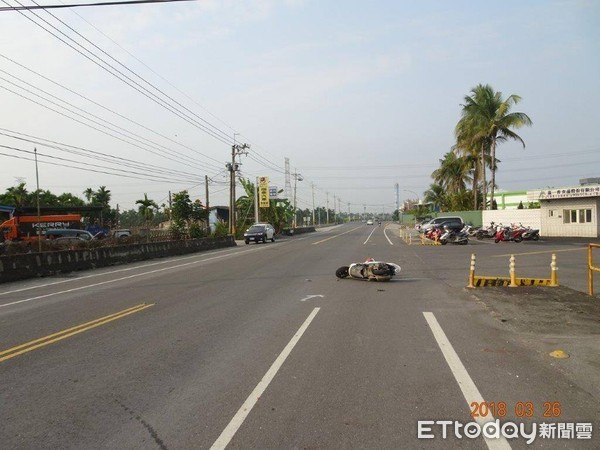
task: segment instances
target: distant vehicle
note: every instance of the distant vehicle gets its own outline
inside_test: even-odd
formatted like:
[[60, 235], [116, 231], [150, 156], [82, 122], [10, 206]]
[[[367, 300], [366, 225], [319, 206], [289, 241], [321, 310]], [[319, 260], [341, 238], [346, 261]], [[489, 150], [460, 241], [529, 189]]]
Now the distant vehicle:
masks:
[[256, 223], [251, 226], [244, 234], [244, 240], [247, 245], [252, 241], [257, 242], [255, 243], [262, 242], [264, 243], [268, 240], [275, 241], [275, 231], [274, 227], [270, 224], [266, 223]]
[[57, 239], [73, 238], [81, 240], [89, 241], [94, 239], [94, 237], [89, 231], [77, 229], [49, 229], [44, 232], [46, 239], [59, 240]]
[[61, 215], [41, 215], [38, 222], [38, 216], [16, 216], [0, 224], [0, 229], [5, 240], [14, 241], [30, 241], [37, 240], [38, 236], [38, 228], [44, 236], [47, 229], [78, 229], [81, 225], [81, 216], [78, 214], [63, 214]]
[[373, 225], [374, 223], [372, 219], [368, 219], [370, 220], [367, 220], [366, 224], [369, 225]]
[[120, 239], [129, 237], [132, 235], [131, 230], [127, 229], [116, 229], [118, 230], [113, 230], [111, 234], [111, 237], [115, 239]]

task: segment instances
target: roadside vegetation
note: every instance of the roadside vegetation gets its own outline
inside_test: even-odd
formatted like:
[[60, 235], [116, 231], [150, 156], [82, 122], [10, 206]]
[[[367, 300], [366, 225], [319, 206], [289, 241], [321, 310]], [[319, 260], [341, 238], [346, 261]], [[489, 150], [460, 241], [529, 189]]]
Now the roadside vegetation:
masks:
[[[525, 149], [525, 142], [514, 130], [533, 125], [527, 113], [513, 111], [514, 107], [521, 101], [521, 97], [513, 94], [504, 98], [502, 92], [496, 91], [489, 85], [479, 84], [472, 89], [469, 95], [465, 96], [460, 113], [461, 117], [455, 127], [455, 143], [440, 161], [440, 166], [431, 175], [433, 182], [424, 194], [424, 202], [429, 204], [434, 211], [451, 211], [489, 209], [495, 209], [496, 174], [500, 161], [496, 156], [500, 144], [511, 140], [519, 142]], [[414, 213], [423, 213], [419, 209], [416, 204]], [[485, 201], [489, 191], [489, 201]]]

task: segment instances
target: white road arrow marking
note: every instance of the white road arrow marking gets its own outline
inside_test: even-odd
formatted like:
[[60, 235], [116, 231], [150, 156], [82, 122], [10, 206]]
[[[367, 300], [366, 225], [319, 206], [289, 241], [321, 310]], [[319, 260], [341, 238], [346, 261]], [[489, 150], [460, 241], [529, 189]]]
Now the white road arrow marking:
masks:
[[309, 295], [306, 297], [300, 300], [301, 301], [305, 301], [312, 298], [319, 297], [323, 298], [324, 296], [325, 295], [318, 294], [316, 295]]

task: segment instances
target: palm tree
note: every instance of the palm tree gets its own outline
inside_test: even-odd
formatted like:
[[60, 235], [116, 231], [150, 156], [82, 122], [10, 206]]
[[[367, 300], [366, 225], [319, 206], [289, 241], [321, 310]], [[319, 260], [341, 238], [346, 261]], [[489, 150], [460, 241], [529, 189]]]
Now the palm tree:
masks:
[[431, 184], [428, 190], [424, 192], [424, 201], [427, 203], [431, 203], [435, 209], [441, 210], [446, 207], [447, 202], [447, 198], [444, 187], [439, 184], [435, 183]]
[[[464, 98], [465, 102], [461, 113], [462, 117], [457, 125], [456, 131], [460, 131], [461, 138], [472, 141], [473, 145], [478, 142], [482, 151], [480, 155], [484, 162], [488, 148], [491, 161], [491, 186], [490, 205], [494, 201], [495, 175], [497, 169], [496, 148], [498, 143], [511, 139], [520, 142], [525, 149], [524, 140], [511, 129], [532, 125], [532, 120], [523, 112], [511, 112], [512, 107], [520, 102], [521, 97], [513, 94], [503, 100], [502, 92], [497, 92], [489, 85], [478, 85], [471, 90], [471, 95]], [[485, 194], [486, 183], [484, 178], [483, 185]]]
[[22, 182], [15, 186], [11, 187], [6, 190], [6, 194], [12, 201], [14, 205], [18, 208], [25, 206], [29, 203], [29, 193], [25, 187], [26, 183]]
[[83, 191], [83, 193], [89, 203], [91, 203], [93, 197], [95, 193], [93, 189], [88, 187], [88, 188]]
[[440, 168], [436, 170], [432, 173], [432, 177], [437, 184], [439, 184], [451, 194], [466, 190], [466, 184], [471, 181], [471, 167], [469, 161], [465, 158], [457, 156], [454, 152], [450, 151], [444, 155], [444, 159], [440, 159]]
[[148, 194], [144, 193], [144, 199], [137, 200], [135, 203], [140, 205], [139, 208], [139, 212], [143, 217], [147, 227], [149, 232], [149, 225], [154, 216], [154, 212], [158, 209], [158, 206], [154, 200], [148, 199], [147, 195]]

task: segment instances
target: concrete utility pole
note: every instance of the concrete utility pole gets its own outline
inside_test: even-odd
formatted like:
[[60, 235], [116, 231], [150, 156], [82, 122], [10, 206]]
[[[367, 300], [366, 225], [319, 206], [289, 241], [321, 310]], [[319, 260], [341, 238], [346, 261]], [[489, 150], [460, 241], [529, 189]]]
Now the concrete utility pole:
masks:
[[258, 188], [257, 188], [259, 181], [259, 177], [256, 177], [256, 180], [254, 186], [254, 201], [255, 219], [255, 223], [259, 223], [260, 222], [259, 217], [259, 207], [258, 192]]
[[316, 225], [315, 218], [315, 206], [314, 187], [314, 183], [311, 183], [312, 193], [312, 224], [313, 226]]
[[205, 206], [206, 212], [207, 213], [206, 220], [207, 232], [211, 233], [210, 232], [210, 217], [209, 190], [208, 177], [209, 176], [205, 175], [205, 190], [206, 202]]
[[399, 199], [399, 184], [397, 183], [395, 184], [396, 202], [396, 211], [399, 215], [400, 206]]
[[234, 136], [234, 143], [232, 146], [231, 163], [226, 163], [226, 166], [230, 173], [230, 194], [229, 217], [229, 234], [235, 235], [236, 229], [236, 224], [235, 197], [236, 199], [235, 188], [236, 183], [235, 181], [236, 173], [239, 169], [239, 164], [235, 162], [236, 155], [247, 154], [245, 150], [251, 147], [245, 143], [241, 145], [235, 143], [235, 133]]
[[38, 149], [34, 148], [35, 163], [36, 177], [36, 188], [37, 186], [36, 192], [37, 214], [38, 224], [37, 222], [38, 245], [38, 252], [40, 253], [42, 252], [41, 233], [41, 217], [40, 206], [39, 191], [40, 193], [39, 184], [39, 176], [38, 169], [37, 154], [37, 150]]
[[294, 182], [293, 203], [293, 208], [294, 212], [293, 221], [293, 228], [296, 228], [297, 222], [297, 217], [296, 219], [297, 213], [296, 197], [297, 185], [297, 181], [303, 181], [303, 178], [301, 174], [297, 173], [297, 169], [295, 169], [295, 173], [291, 174], [294, 178]]
[[327, 191], [326, 194], [326, 223], [329, 224], [329, 195]]
[[337, 202], [335, 194], [334, 196], [334, 210], [333, 208], [334, 214], [334, 223], [337, 223], [337, 207], [336, 209]]
[[348, 220], [350, 223], [351, 219], [350, 206], [352, 204], [349, 202], [347, 203], [348, 209]]

